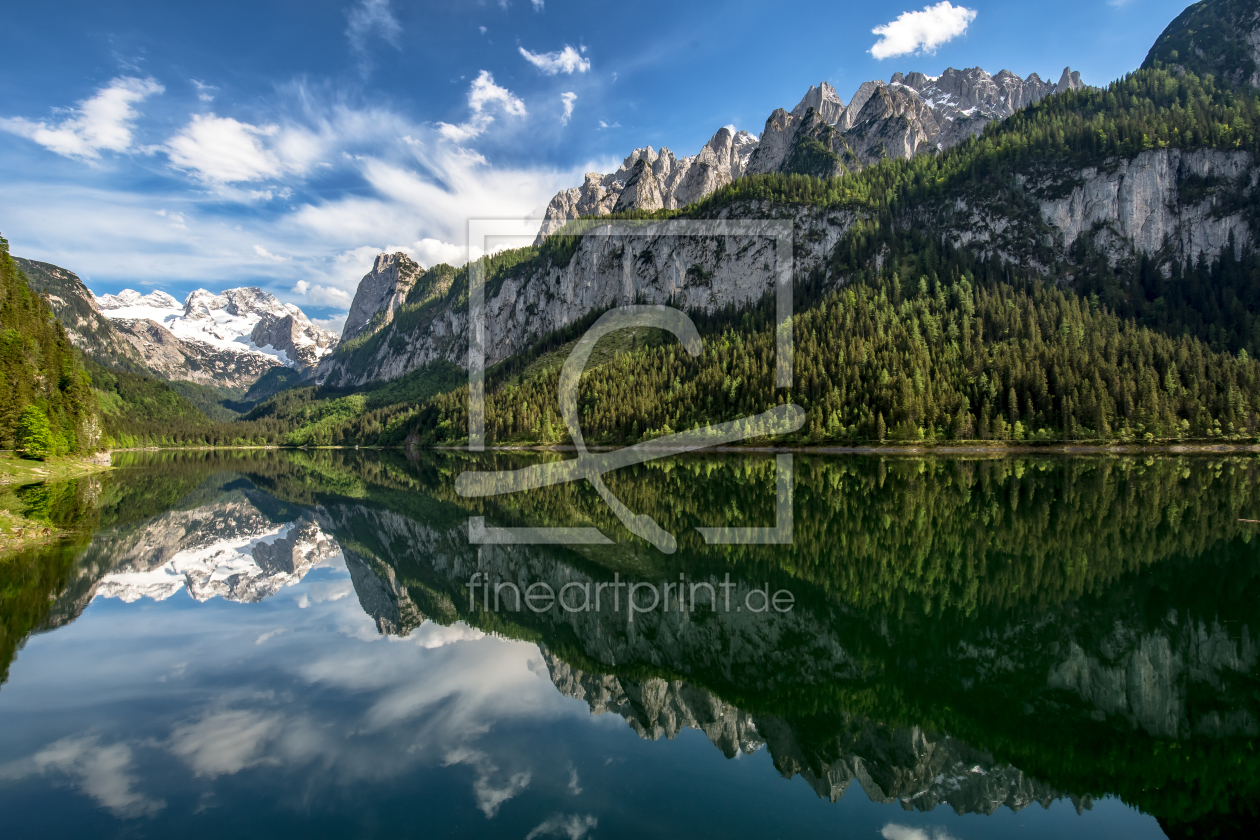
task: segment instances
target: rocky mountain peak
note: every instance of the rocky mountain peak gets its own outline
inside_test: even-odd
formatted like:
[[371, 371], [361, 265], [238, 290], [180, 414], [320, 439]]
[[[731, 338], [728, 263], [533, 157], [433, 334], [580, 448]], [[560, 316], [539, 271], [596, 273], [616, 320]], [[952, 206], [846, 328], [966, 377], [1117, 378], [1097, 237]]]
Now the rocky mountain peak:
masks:
[[[566, 222], [586, 216], [607, 214], [627, 209], [675, 209], [696, 201], [721, 186], [745, 174], [748, 162], [759, 142], [748, 131], [738, 131], [728, 126], [719, 129], [696, 155], [678, 158], [665, 146], [657, 153], [649, 146], [634, 150], [616, 171], [608, 174], [587, 173], [582, 186], [561, 191], [549, 203], [540, 229], [539, 240], [561, 228]], [[631, 194], [623, 197], [628, 187], [632, 187]]]
[[811, 86], [803, 98], [791, 112], [792, 117], [802, 118], [808, 108], [814, 108], [827, 123], [834, 125], [839, 119], [844, 110], [844, 104], [834, 87], [829, 83], [823, 80], [818, 87]]
[[[26, 275], [31, 284], [43, 297], [66, 330], [68, 339], [82, 351], [98, 361], [121, 367], [142, 367], [143, 359], [131, 344], [115, 330], [96, 298], [75, 273], [53, 264], [16, 257], [15, 261]], [[177, 308], [178, 302], [161, 292], [153, 293], [169, 299]]]
[[698, 154], [678, 159], [665, 147], [658, 154], [650, 146], [634, 150], [615, 173], [587, 173], [582, 186], [559, 192], [548, 205], [539, 236], [540, 240], [575, 218], [633, 210], [673, 209], [691, 204], [742, 175], [797, 172], [831, 178], [886, 157], [906, 157], [951, 146], [983, 130], [984, 126], [1048, 95], [1083, 87], [1079, 74], [1066, 67], [1058, 85], [1049, 84], [1034, 72], [1024, 79], [1005, 69], [992, 77], [981, 68], [948, 69], [939, 76], [896, 72], [887, 83], [874, 79], [859, 86], [846, 106], [834, 87], [826, 81], [810, 87], [791, 112], [779, 107], [770, 114], [759, 137], [729, 127], [720, 129]]
[[402, 251], [393, 253], [382, 253], [375, 258], [372, 270], [361, 279], [347, 317], [340, 340], [346, 341], [376, 330], [392, 321], [395, 311], [405, 300], [408, 293], [424, 271], [423, 267]]
[[115, 295], [107, 294], [93, 297], [96, 307], [102, 311], [119, 309], [134, 306], [145, 306], [157, 309], [166, 309], [179, 310], [183, 308], [178, 300], [165, 292], [158, 290], [145, 295], [130, 289], [126, 289]]
[[310, 322], [299, 308], [291, 304], [284, 304], [275, 296], [256, 287], [241, 287], [229, 289], [217, 294], [204, 289], [198, 289], [188, 295], [184, 305], [184, 317], [189, 318], [213, 318], [212, 313], [220, 310], [228, 315], [237, 317], [266, 316], [283, 317], [288, 314], [305, 323]]
[[1053, 92], [1058, 93], [1064, 92], [1068, 90], [1079, 90], [1085, 87], [1084, 83], [1080, 80], [1080, 75], [1078, 71], [1071, 71], [1070, 67], [1065, 67], [1060, 79]]

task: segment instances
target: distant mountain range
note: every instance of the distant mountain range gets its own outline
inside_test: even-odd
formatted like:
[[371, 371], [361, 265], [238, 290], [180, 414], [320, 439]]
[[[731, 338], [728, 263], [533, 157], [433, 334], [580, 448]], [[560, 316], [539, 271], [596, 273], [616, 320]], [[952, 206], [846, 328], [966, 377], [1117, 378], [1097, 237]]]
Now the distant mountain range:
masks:
[[97, 298], [73, 271], [47, 263], [18, 258], [16, 262], [51, 306], [74, 345], [105, 366], [153, 374], [169, 380], [246, 390], [271, 369], [284, 366], [305, 375], [313, 371], [318, 361], [338, 344], [337, 334], [316, 327], [296, 305], [282, 303], [273, 295], [254, 287], [228, 289], [218, 294], [199, 288], [181, 302], [162, 290], [143, 295], [130, 289]]
[[539, 237], [545, 237], [575, 218], [634, 210], [674, 209], [693, 203], [746, 174], [793, 173], [832, 177], [855, 171], [884, 158], [906, 158], [947, 148], [981, 132], [985, 126], [1051, 94], [1083, 87], [1079, 74], [1065, 67], [1057, 85], [1043, 81], [1035, 72], [1023, 80], [1006, 69], [993, 76], [978, 67], [961, 70], [950, 68], [939, 76], [895, 73], [888, 82], [873, 80], [861, 84], [846, 106], [832, 85], [824, 81], [809, 89], [793, 110], [776, 109], [768, 118], [760, 137], [722, 127], [696, 155], [678, 158], [666, 147], [657, 152], [650, 147], [636, 148], [613, 174], [587, 173], [584, 185], [559, 192], [548, 205]]

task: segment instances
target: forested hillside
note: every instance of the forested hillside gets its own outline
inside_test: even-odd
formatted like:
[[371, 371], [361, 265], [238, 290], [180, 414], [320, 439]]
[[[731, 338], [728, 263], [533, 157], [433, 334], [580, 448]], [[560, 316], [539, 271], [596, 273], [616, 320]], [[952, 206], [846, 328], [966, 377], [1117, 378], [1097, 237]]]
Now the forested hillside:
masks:
[[[741, 215], [744, 206], [783, 212], [800, 205], [858, 212], [861, 218], [835, 246], [824, 275], [796, 281], [795, 386], [790, 395], [772, 388], [772, 338], [766, 308], [694, 316], [707, 337], [706, 354], [693, 360], [668, 339], [645, 340], [585, 376], [580, 404], [585, 434], [593, 442], [624, 443], [760, 411], [786, 398], [801, 403], [810, 417], [798, 440], [826, 443], [890, 440], [973, 439], [1010, 441], [1235, 439], [1255, 435], [1260, 407], [1260, 257], [1243, 247], [1226, 247], [1218, 259], [1177, 259], [1167, 254], [1116, 261], [1083, 239], [1064, 258], [1050, 259], [1031, 235], [1027, 253], [1000, 255], [941, 242], [948, 208], [959, 196], [984, 195], [1038, 232], [1035, 210], [1022, 210], [1016, 177], [1165, 147], [1257, 150], [1260, 108], [1255, 98], [1190, 74], [1153, 69], [1136, 72], [1104, 89], [1070, 92], [1047, 98], [943, 154], [881, 164], [835, 180], [798, 175], [745, 177], [686, 210], [658, 212], [655, 217]], [[312, 389], [303, 393], [300, 417], [289, 402], [261, 406], [252, 417], [279, 423], [279, 441], [334, 444], [452, 443], [466, 437], [467, 389], [449, 390], [424, 402], [356, 407], [346, 396], [333, 403]], [[551, 443], [566, 440], [554, 396], [562, 354], [548, 366], [505, 363], [488, 378], [487, 433], [494, 442]], [[541, 246], [500, 255], [487, 273], [491, 290], [514, 271], [571, 258], [575, 237], [556, 235]], [[466, 295], [466, 270], [449, 287], [452, 298]], [[553, 347], [581, 333], [550, 338]]]
[[[1260, 255], [1233, 241], [1214, 258], [1179, 254], [1169, 246], [1153, 254], [1106, 252], [1106, 240], [1084, 235], [1069, 249], [1054, 251], [1028, 185], [1039, 179], [1052, 190], [1071, 188], [1071, 172], [1163, 148], [1260, 152], [1260, 99], [1191, 73], [1151, 67], [1131, 74], [1104, 89], [1071, 91], [1046, 98], [941, 154], [887, 161], [839, 179], [784, 174], [744, 177], [687, 209], [654, 213], [651, 218], [789, 216], [801, 208], [856, 216], [820, 268], [796, 279], [794, 385], [791, 394], [772, 388], [772, 337], [767, 306], [692, 313], [706, 339], [706, 353], [693, 360], [666, 338], [642, 336], [587, 373], [580, 401], [584, 432], [590, 441], [621, 444], [761, 411], [783, 400], [802, 404], [809, 420], [795, 442], [832, 443], [897, 440], [1104, 441], [1239, 440], [1256, 436], [1260, 416]], [[395, 382], [373, 384], [355, 391], [305, 388], [280, 393], [234, 424], [212, 424], [180, 413], [129, 424], [130, 441], [159, 443], [272, 443], [298, 445], [451, 444], [467, 437], [467, 393], [453, 365], [434, 363]], [[565, 348], [599, 314], [594, 312], [489, 371], [486, 432], [494, 443], [557, 443], [565, 440], [554, 391]], [[359, 366], [401, 330], [422, 330], [436, 308], [467, 306], [467, 269], [439, 268], [446, 277], [438, 293], [404, 303], [389, 330], [343, 347], [338, 355]], [[537, 246], [498, 254], [487, 268], [488, 295], [512, 277], [572, 260], [587, 219]], [[1019, 234], [1004, 244], [958, 241], [959, 203], [980, 202], [1001, 212]], [[1240, 213], [1254, 229], [1254, 199], [1240, 184], [1186, 181], [1182, 194], [1214, 203], [1213, 213]]]
[[[585, 438], [593, 443], [623, 443], [766, 411], [783, 400], [796, 401], [809, 413], [804, 433], [811, 442], [944, 439], [1033, 440], [1220, 438], [1255, 434], [1260, 406], [1260, 365], [1243, 350], [1237, 357], [1184, 334], [1175, 338], [1116, 316], [1094, 296], [1085, 299], [1040, 280], [1011, 273], [995, 260], [978, 262], [962, 251], [939, 253], [930, 238], [877, 234], [870, 238], [891, 250], [882, 270], [869, 276], [860, 267], [847, 289], [829, 293], [795, 319], [794, 385], [790, 395], [774, 389], [774, 334], [769, 312], [758, 312], [709, 337], [704, 354], [693, 359], [671, 340], [628, 353], [585, 375], [579, 400]], [[556, 442], [565, 437], [555, 401], [559, 367], [528, 382], [502, 384], [487, 400], [486, 427], [490, 440]], [[466, 435], [467, 395], [462, 389], [425, 405], [407, 431], [425, 441], [442, 442]]]
[[96, 401], [89, 376], [47, 304], [34, 292], [10, 255], [7, 241], [0, 237], [0, 449], [20, 449], [33, 456], [86, 452], [96, 447], [100, 435]]

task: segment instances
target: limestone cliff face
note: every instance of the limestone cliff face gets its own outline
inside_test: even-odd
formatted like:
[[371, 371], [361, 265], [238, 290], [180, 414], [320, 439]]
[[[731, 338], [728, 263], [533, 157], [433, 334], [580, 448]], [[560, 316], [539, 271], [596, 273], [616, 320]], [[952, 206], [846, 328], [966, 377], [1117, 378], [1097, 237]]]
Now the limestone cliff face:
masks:
[[351, 550], [343, 550], [346, 565], [359, 603], [364, 612], [373, 619], [380, 634], [406, 637], [427, 618], [409, 598], [406, 588], [399, 584], [393, 568]]
[[267, 347], [284, 354], [292, 367], [304, 372], [313, 371], [321, 358], [328, 354], [338, 343], [337, 335], [317, 328], [301, 313], [288, 312], [281, 316], [267, 315], [260, 319], [250, 334], [250, 341], [256, 346]]
[[[954, 242], [1042, 271], [1065, 259], [1071, 248], [1082, 240], [1114, 264], [1141, 256], [1154, 257], [1167, 272], [1169, 259], [1216, 258], [1232, 241], [1236, 254], [1254, 242], [1252, 205], [1260, 182], [1260, 168], [1252, 155], [1243, 151], [1162, 149], [1143, 152], [1131, 158], [1113, 158], [1096, 167], [1043, 169], [1018, 176], [1016, 195], [993, 190], [971, 190], [934, 219]], [[1012, 212], [1013, 205], [1023, 203], [1022, 212]]]
[[852, 171], [884, 158], [907, 158], [948, 148], [981, 131], [989, 122], [1010, 116], [1016, 110], [1054, 93], [1083, 88], [1079, 75], [1066, 67], [1058, 84], [1044, 83], [1035, 72], [1024, 80], [1004, 69], [993, 77], [979, 67], [960, 70], [949, 68], [940, 77], [929, 77], [921, 73], [895, 73], [887, 84], [878, 79], [861, 84], [846, 108], [828, 85], [812, 88], [790, 113], [780, 109], [771, 115], [760, 138], [758, 149], [749, 163], [748, 173], [798, 172], [826, 176], [792, 155], [807, 136], [819, 137], [817, 126], [807, 122], [811, 109], [819, 121], [835, 129], [839, 136], [826, 144], [839, 156], [845, 148], [851, 159], [845, 159], [845, 171]]
[[872, 94], [857, 117], [853, 127], [844, 134], [860, 161], [868, 164], [885, 158], [908, 159], [928, 149], [934, 150], [941, 147], [941, 128], [930, 106], [905, 85], [879, 86]]
[[[850, 172], [885, 157], [904, 158], [942, 148], [1047, 95], [1082, 87], [1079, 75], [1066, 68], [1058, 84], [1047, 84], [1034, 74], [1023, 80], [1006, 71], [992, 77], [977, 67], [932, 78], [918, 74], [862, 84], [847, 107], [827, 83], [812, 88], [791, 112], [780, 109], [772, 113], [759, 140], [722, 128], [696, 156], [678, 159], [668, 150], [637, 149], [612, 175], [588, 174], [585, 185], [559, 193], [550, 204], [539, 237], [544, 237], [574, 218], [636, 209], [651, 210], [682, 207], [751, 172], [803, 172], [826, 177]], [[737, 240], [716, 236], [681, 237], [651, 234], [610, 239], [596, 234], [584, 238], [569, 264], [513, 273], [490, 286], [486, 303], [488, 364], [512, 355], [547, 333], [570, 324], [594, 310], [639, 301], [708, 309], [759, 299], [768, 290], [773, 262], [768, 241]], [[347, 355], [333, 353], [322, 360], [316, 376], [319, 382], [338, 387], [360, 386], [374, 380], [391, 380], [438, 360], [467, 365], [467, 307], [433, 306], [404, 330], [392, 330], [392, 318], [420, 270], [400, 255], [383, 255], [358, 289], [342, 341], [382, 330], [390, 334], [350, 365]], [[1062, 226], [1058, 243], [1042, 243], [1047, 231], [1028, 231], [1021, 221], [964, 203], [948, 235], [958, 244], [975, 243], [1026, 263], [1033, 244], [1061, 254], [1075, 241], [1080, 213], [1059, 207], [1068, 191], [1045, 197], [1046, 224]], [[853, 220], [851, 213], [795, 208], [746, 206], [722, 211], [725, 218], [791, 218], [795, 225], [795, 271], [798, 278], [826, 268], [828, 253]], [[1223, 230], [1233, 230], [1241, 242], [1241, 215], [1224, 224], [1208, 216], [1185, 226], [1187, 251], [1218, 249]], [[1079, 202], [1090, 204], [1090, 226], [1110, 212], [1099, 197], [1115, 168], [1109, 164], [1106, 173], [1075, 176], [1083, 185]], [[1133, 247], [1144, 249], [1150, 236], [1121, 219], [1113, 249], [1120, 253], [1138, 232], [1147, 237]], [[1122, 167], [1144, 167], [1144, 162], [1115, 162]], [[1042, 254], [1039, 266], [1054, 260]]]
[[800, 118], [811, 108], [815, 110], [823, 121], [834, 126], [839, 122], [846, 110], [842, 100], [832, 85], [824, 81], [817, 87], [811, 86], [802, 99], [792, 111], [792, 116]]
[[1047, 687], [1074, 693], [1094, 708], [1098, 719], [1114, 716], [1159, 737], [1174, 738], [1195, 734], [1217, 737], [1240, 734], [1254, 736], [1260, 731], [1259, 722], [1248, 708], [1215, 710], [1193, 718], [1186, 713], [1187, 693], [1195, 684], [1205, 684], [1219, 692], [1232, 680], [1244, 679], [1254, 672], [1258, 659], [1256, 644], [1247, 627], [1242, 628], [1241, 637], [1235, 640], [1219, 622], [1208, 622], [1172, 612], [1166, 619], [1162, 632], [1139, 633], [1119, 623], [1094, 653], [1087, 653], [1075, 640], [1067, 645], [1064, 658], [1047, 674]]
[[[676, 236], [649, 225], [632, 235], [609, 237], [594, 233], [583, 237], [572, 260], [565, 266], [551, 266], [509, 276], [486, 294], [487, 364], [492, 364], [520, 351], [542, 335], [573, 322], [596, 309], [637, 302], [666, 303], [707, 310], [759, 300], [771, 287], [776, 258], [774, 240], [765, 236], [732, 237], [713, 235]], [[440, 359], [467, 366], [467, 305], [452, 303], [434, 308], [405, 331], [394, 331], [372, 351], [374, 355], [352, 366], [341, 353], [325, 359], [318, 374], [324, 384], [343, 387], [396, 378]], [[795, 265], [798, 277], [821, 265], [853, 218], [847, 213], [827, 213], [793, 210], [797, 230]]]
[[[1237, 250], [1249, 241], [1250, 218], [1245, 208], [1260, 183], [1260, 171], [1250, 153], [1206, 149], [1189, 152], [1172, 149], [1146, 151], [1129, 160], [1118, 159], [1103, 168], [1089, 167], [1074, 174], [1070, 193], [1040, 200], [1041, 215], [1070, 244], [1095, 227], [1105, 228], [1117, 254], [1128, 248], [1152, 256], [1167, 245], [1179, 259], [1194, 258], [1201, 252], [1216, 258], [1232, 239]], [[1053, 184], [1031, 182], [1030, 186], [1050, 193]]]
[[422, 267], [402, 252], [378, 255], [371, 271], [361, 279], [346, 320], [340, 340], [345, 341], [377, 331], [391, 321], [396, 310], [404, 301], [423, 271]]
[[678, 680], [650, 679], [639, 681], [623, 679], [611, 675], [587, 673], [572, 667], [543, 646], [542, 653], [553, 683], [562, 695], [585, 701], [594, 715], [617, 714], [624, 718], [640, 737], [649, 740], [672, 739], [685, 729], [701, 730], [729, 759], [741, 753], [750, 755], [765, 744], [751, 716], [708, 692]]

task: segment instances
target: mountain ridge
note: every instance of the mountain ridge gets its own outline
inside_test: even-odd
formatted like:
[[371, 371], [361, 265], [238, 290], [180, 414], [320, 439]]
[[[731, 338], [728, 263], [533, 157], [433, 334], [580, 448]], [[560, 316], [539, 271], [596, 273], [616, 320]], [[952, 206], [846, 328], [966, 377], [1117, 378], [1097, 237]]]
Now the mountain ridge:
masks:
[[[769, 116], [759, 137], [722, 127], [696, 155], [678, 158], [666, 147], [655, 153], [651, 146], [635, 149], [612, 174], [587, 173], [584, 185], [560, 191], [547, 206], [538, 241], [562, 228], [566, 222], [583, 217], [637, 210], [675, 209], [702, 199], [724, 185], [747, 174], [795, 173], [834, 177], [887, 157], [906, 157], [951, 146], [982, 131], [985, 125], [1053, 93], [1083, 88], [1079, 74], [1065, 67], [1058, 84], [1044, 83], [1036, 72], [1023, 79], [1005, 69], [992, 76], [979, 67], [959, 70], [950, 67], [939, 76], [896, 72], [887, 83], [874, 79], [859, 86], [847, 107], [832, 85], [825, 81], [811, 88], [790, 112], [780, 107]], [[822, 171], [793, 154], [807, 139], [820, 140], [834, 159]]]
[[189, 294], [183, 303], [159, 289], [144, 295], [128, 288], [114, 295], [95, 296], [74, 272], [53, 264], [18, 257], [14, 259], [63, 324], [71, 344], [102, 365], [132, 373], [151, 374], [166, 380], [245, 390], [275, 366], [291, 367], [304, 376], [312, 372], [320, 359], [336, 346], [339, 336], [314, 326], [298, 306], [281, 303], [276, 297], [255, 287], [237, 287], [217, 294], [201, 288]]

